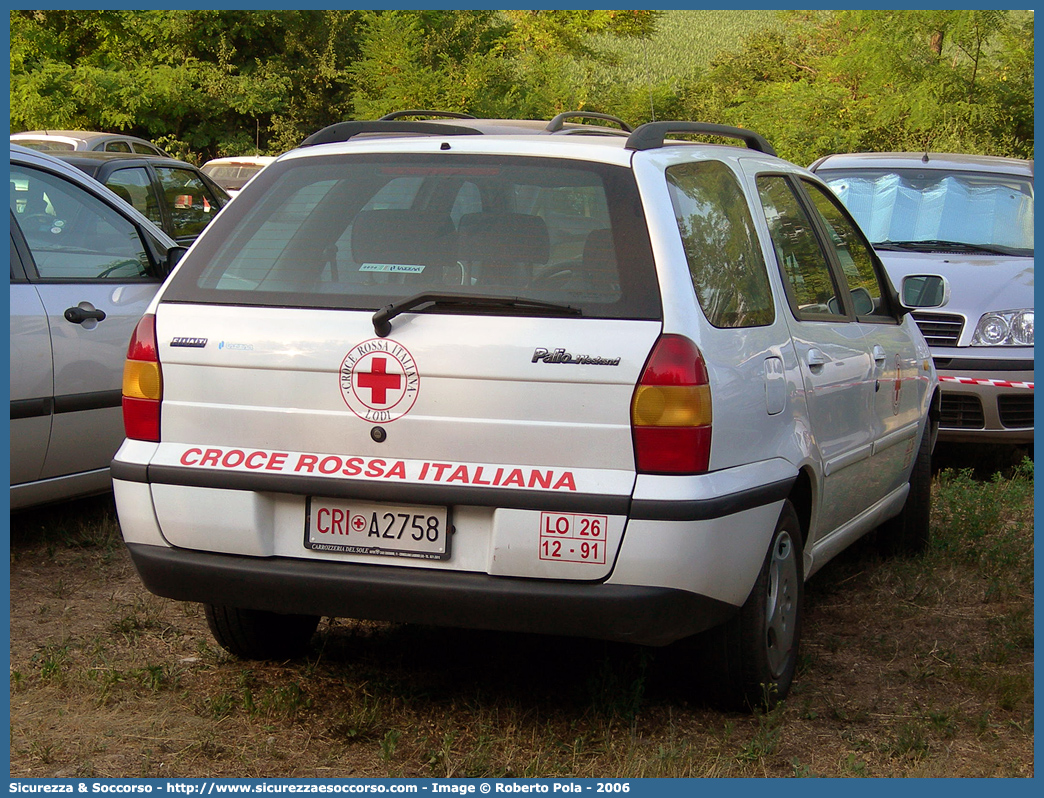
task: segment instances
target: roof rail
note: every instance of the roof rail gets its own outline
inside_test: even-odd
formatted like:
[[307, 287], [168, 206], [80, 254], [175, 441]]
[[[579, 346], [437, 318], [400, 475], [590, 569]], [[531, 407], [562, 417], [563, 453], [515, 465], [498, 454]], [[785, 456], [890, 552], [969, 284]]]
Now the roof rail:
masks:
[[581, 118], [584, 119], [595, 119], [613, 122], [619, 125], [624, 132], [630, 133], [633, 129], [619, 118], [606, 114], [591, 112], [575, 111], [577, 112], [564, 112], [559, 114], [552, 119], [546, 127], [546, 131], [550, 133], [555, 133], [564, 129], [564, 124], [567, 119]]
[[379, 121], [390, 121], [406, 117], [413, 117], [420, 116], [440, 118], [465, 119], [477, 119], [472, 115], [464, 113], [446, 111], [426, 110], [403, 110], [387, 114], [379, 118]]
[[670, 134], [698, 134], [738, 139], [743, 141], [748, 148], [770, 155], [775, 156], [776, 152], [769, 142], [762, 136], [752, 131], [734, 127], [709, 123], [682, 121], [662, 121], [647, 123], [639, 126], [629, 137], [625, 146], [629, 149], [640, 150], [656, 149], [665, 146], [665, 137]]
[[468, 127], [427, 122], [411, 122], [376, 120], [354, 120], [332, 124], [309, 136], [298, 146], [305, 147], [328, 143], [344, 142], [356, 136], [369, 133], [386, 134], [403, 134], [447, 136], [454, 135], [476, 135], [482, 132]]

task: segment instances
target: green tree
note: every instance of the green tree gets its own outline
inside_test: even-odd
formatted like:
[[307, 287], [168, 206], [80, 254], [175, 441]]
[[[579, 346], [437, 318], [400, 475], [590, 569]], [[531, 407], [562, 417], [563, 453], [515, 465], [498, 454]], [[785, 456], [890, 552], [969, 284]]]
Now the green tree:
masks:
[[480, 117], [543, 118], [565, 110], [599, 110], [611, 101], [612, 88], [597, 67], [616, 58], [597, 43], [597, 35], [621, 38], [648, 36], [657, 14], [647, 11], [565, 11], [396, 11], [372, 12], [365, 14], [360, 57], [350, 70], [355, 80], [354, 109], [357, 118], [374, 118], [396, 109], [423, 108], [467, 112]]
[[901, 11], [790, 12], [783, 29], [755, 32], [741, 51], [725, 55], [683, 93], [683, 105], [691, 117], [748, 127], [768, 136], [782, 156], [805, 164], [828, 152], [871, 150], [937, 150], [1032, 157], [1033, 57], [1032, 15], [1001, 11]]
[[330, 123], [411, 108], [463, 111], [489, 117], [546, 118], [565, 110], [607, 111], [635, 124], [654, 118], [690, 118], [751, 128], [769, 137], [781, 155], [804, 164], [827, 152], [870, 150], [949, 150], [1033, 157], [1033, 12], [950, 10], [785, 12], [704, 67], [681, 69], [648, 84], [634, 78], [634, 51], [651, 45], [657, 26], [670, 17], [657, 12], [628, 10], [214, 11], [17, 11], [10, 12], [11, 129], [70, 128], [120, 130], [150, 138], [174, 153], [195, 159], [254, 151], [276, 153], [294, 147], [307, 135]]
[[656, 14], [648, 11], [153, 11], [11, 11], [11, 129], [68, 128], [120, 130], [152, 139], [177, 155], [209, 157], [248, 151], [279, 152], [297, 145], [305, 136], [328, 124], [350, 118], [374, 118], [390, 111], [414, 108], [467, 111], [480, 116], [545, 116], [567, 108], [601, 108], [612, 100], [612, 82], [595, 68], [613, 57], [594, 43], [596, 36], [641, 37], [650, 33]]
[[345, 101], [346, 65], [354, 58], [357, 11], [276, 12], [272, 11], [12, 11], [11, 16], [11, 129], [68, 128], [119, 130], [150, 138], [176, 154], [213, 156], [254, 150], [277, 151], [293, 146], [318, 125], [340, 119], [351, 107]]

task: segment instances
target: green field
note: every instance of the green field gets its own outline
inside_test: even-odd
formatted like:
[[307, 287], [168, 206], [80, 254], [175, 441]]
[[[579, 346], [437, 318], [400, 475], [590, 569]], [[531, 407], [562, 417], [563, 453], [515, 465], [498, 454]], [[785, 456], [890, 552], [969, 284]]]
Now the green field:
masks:
[[748, 34], [767, 27], [782, 27], [778, 11], [770, 10], [664, 10], [652, 39], [646, 41], [612, 40], [608, 37], [598, 37], [598, 45], [615, 53], [620, 60], [618, 71], [614, 71], [622, 81], [631, 85], [665, 85], [676, 91], [685, 80], [705, 69], [720, 52], [739, 50]]

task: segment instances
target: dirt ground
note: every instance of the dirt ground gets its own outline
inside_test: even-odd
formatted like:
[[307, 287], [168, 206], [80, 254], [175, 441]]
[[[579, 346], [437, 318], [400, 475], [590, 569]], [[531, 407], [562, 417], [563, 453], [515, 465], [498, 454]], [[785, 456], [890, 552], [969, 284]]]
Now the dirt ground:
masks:
[[[36, 517], [18, 518], [11, 553], [11, 777], [500, 777], [570, 776], [606, 777], [807, 776], [1026, 777], [1033, 776], [1033, 597], [1002, 591], [968, 567], [882, 560], [861, 542], [810, 580], [801, 669], [790, 698], [772, 714], [726, 714], [691, 698], [688, 687], [700, 678], [682, 652], [546, 637], [324, 620], [307, 660], [277, 664], [246, 663], [231, 658], [212, 642], [200, 607], [153, 597], [141, 587], [124, 548], [111, 533], [61, 540], [32, 535]], [[78, 502], [71, 511], [111, 521], [109, 499]]]

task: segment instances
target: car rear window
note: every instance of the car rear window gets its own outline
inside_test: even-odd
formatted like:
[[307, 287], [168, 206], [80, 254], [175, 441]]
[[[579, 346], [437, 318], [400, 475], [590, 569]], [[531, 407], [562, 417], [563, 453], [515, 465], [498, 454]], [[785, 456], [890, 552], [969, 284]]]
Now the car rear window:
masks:
[[74, 151], [75, 147], [74, 143], [47, 139], [12, 139], [12, 143], [39, 151], [49, 152], [54, 151]]
[[661, 310], [649, 239], [633, 175], [623, 167], [563, 159], [447, 154], [339, 155], [284, 160], [262, 171], [254, 204], [232, 203], [199, 242], [172, 280], [164, 300], [227, 304], [349, 308], [371, 311], [423, 292], [506, 296], [569, 304], [591, 317], [659, 319]]
[[255, 175], [264, 168], [264, 164], [230, 164], [226, 165], [203, 165], [201, 171], [227, 190], [239, 190]]

